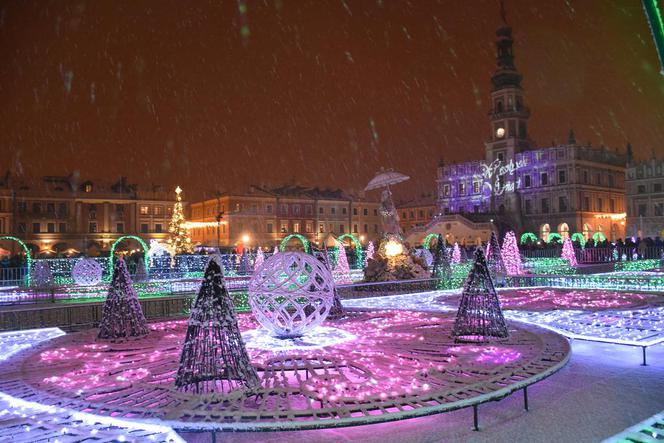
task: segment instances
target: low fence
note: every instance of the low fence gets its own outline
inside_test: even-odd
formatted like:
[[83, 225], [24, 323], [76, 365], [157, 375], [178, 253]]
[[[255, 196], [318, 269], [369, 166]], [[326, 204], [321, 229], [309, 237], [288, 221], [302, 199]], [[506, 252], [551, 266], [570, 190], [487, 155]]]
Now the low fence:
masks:
[[[618, 246], [620, 247], [598, 248], [589, 247], [587, 248], [575, 248], [576, 259], [580, 263], [588, 264], [639, 260], [648, 259], [659, 259], [663, 258], [664, 252], [664, 246], [653, 246], [639, 249], [638, 247], [626, 246]], [[546, 249], [522, 249], [520, 252], [522, 257], [535, 259], [542, 258], [559, 258], [562, 252], [562, 248], [548, 248]]]

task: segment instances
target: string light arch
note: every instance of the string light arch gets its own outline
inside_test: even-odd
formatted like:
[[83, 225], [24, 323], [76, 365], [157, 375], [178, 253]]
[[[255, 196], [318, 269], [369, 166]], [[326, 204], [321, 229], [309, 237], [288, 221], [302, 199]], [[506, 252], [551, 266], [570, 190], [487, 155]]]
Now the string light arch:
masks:
[[25, 243], [20, 239], [16, 237], [10, 236], [0, 236], [0, 241], [5, 240], [13, 241], [19, 244], [23, 249], [26, 256], [27, 268], [26, 283], [30, 287], [31, 281], [32, 257], [29, 249]]
[[537, 237], [534, 233], [530, 232], [526, 232], [521, 235], [520, 240], [520, 244], [524, 244], [529, 241], [536, 243], [537, 241]]
[[356, 256], [357, 264], [363, 263], [362, 247], [360, 241], [356, 236], [351, 233], [347, 233], [338, 237], [337, 240], [339, 244], [343, 246], [343, 240], [347, 238], [351, 240], [355, 247], [355, 252]]
[[310, 253], [310, 244], [308, 240], [303, 236], [299, 234], [290, 234], [284, 238], [280, 244], [279, 249], [282, 252], [284, 252], [287, 245], [290, 240], [294, 238], [299, 240], [302, 244], [306, 253]]
[[110, 256], [108, 268], [108, 275], [111, 276], [113, 275], [114, 264], [115, 258], [114, 253], [117, 245], [122, 241], [128, 239], [132, 239], [138, 242], [142, 246], [144, 254], [143, 260], [144, 262], [146, 273], [149, 268], [150, 259], [148, 255], [149, 248], [147, 245], [140, 237], [132, 235], [126, 235], [118, 238], [112, 245], [110, 251]]
[[430, 243], [432, 239], [436, 239], [438, 234], [430, 233], [424, 239], [422, 245], [424, 249], [430, 249]]
[[578, 232], [572, 234], [571, 239], [573, 241], [578, 241], [580, 244], [583, 249], [585, 245], [585, 238], [583, 234]]

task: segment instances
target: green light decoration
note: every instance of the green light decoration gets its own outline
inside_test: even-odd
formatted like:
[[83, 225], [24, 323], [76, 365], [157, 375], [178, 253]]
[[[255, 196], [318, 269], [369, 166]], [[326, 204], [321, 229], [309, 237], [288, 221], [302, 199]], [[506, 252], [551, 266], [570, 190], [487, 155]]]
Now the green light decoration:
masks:
[[429, 250], [430, 248], [430, 243], [432, 239], [437, 239], [437, 235], [439, 234], [432, 233], [430, 234], [428, 234], [424, 239], [422, 245], [424, 249]]
[[557, 233], [550, 233], [548, 237], [547, 243], [551, 243], [549, 244], [556, 243], [562, 243], [563, 240], [561, 235]]
[[520, 244], [525, 244], [529, 241], [536, 243], [537, 241], [537, 237], [534, 233], [530, 232], [526, 232], [521, 235], [520, 240]]
[[524, 266], [530, 274], [539, 275], [574, 275], [576, 271], [575, 267], [570, 266], [567, 260], [560, 258], [524, 258]]
[[571, 239], [574, 243], [574, 241], [578, 241], [582, 249], [583, 247], [584, 249], [586, 243], [585, 238], [582, 233], [576, 232], [571, 235]]
[[351, 240], [355, 247], [356, 259], [356, 266], [362, 267], [363, 261], [363, 256], [362, 247], [360, 242], [358, 238], [354, 235], [350, 233], [346, 233], [338, 237], [337, 240], [339, 243], [343, 245], [343, 240], [347, 238]]
[[310, 244], [308, 240], [303, 236], [299, 234], [290, 234], [284, 238], [280, 244], [279, 251], [284, 252], [289, 241], [294, 238], [299, 240], [302, 244], [306, 253], [310, 253]]
[[663, 15], [664, 4], [659, 0], [642, 0], [642, 2], [654, 40], [656, 49], [659, 57], [661, 68], [660, 73], [664, 76], [664, 22]]
[[645, 271], [659, 268], [660, 264], [660, 259], [643, 259], [643, 260], [616, 262], [614, 265], [614, 271], [627, 271], [632, 272]]
[[139, 237], [132, 235], [127, 235], [119, 237], [112, 245], [110, 251], [110, 256], [108, 268], [108, 274], [107, 278], [111, 278], [113, 274], [114, 264], [115, 258], [114, 253], [117, 245], [122, 241], [127, 239], [131, 239], [135, 240], [142, 246], [144, 254], [143, 258], [146, 272], [148, 272], [149, 268], [149, 261], [148, 252], [149, 248], [145, 242]]
[[25, 243], [20, 239], [16, 237], [10, 236], [0, 236], [0, 241], [5, 240], [13, 241], [19, 244], [23, 249], [26, 256], [27, 270], [26, 281], [26, 285], [30, 287], [31, 281], [32, 257], [29, 249]]
[[592, 238], [594, 242], [595, 246], [600, 242], [604, 242], [606, 239], [605, 235], [602, 232], [598, 231], [592, 236]]

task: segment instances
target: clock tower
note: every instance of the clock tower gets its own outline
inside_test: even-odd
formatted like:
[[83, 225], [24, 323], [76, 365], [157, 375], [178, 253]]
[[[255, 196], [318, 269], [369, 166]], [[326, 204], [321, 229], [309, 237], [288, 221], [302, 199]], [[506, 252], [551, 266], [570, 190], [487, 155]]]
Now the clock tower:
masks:
[[504, 9], [500, 8], [503, 18], [503, 25], [496, 31], [497, 41], [497, 68], [491, 79], [493, 87], [491, 92], [489, 117], [491, 125], [491, 134], [486, 144], [486, 158], [487, 164], [499, 159], [504, 165], [514, 158], [514, 154], [529, 149], [531, 144], [528, 135], [527, 126], [530, 113], [529, 109], [524, 105], [523, 92], [521, 85], [522, 76], [517, 70], [514, 63], [512, 30], [505, 21]]

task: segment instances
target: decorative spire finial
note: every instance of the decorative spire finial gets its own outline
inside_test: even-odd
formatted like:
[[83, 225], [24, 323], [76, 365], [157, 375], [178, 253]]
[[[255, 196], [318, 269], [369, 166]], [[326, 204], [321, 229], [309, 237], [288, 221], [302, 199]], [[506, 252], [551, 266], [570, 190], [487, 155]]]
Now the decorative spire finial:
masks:
[[502, 20], [505, 25], [508, 25], [506, 15], [505, 4], [504, 0], [500, 0], [500, 12], [501, 18]]

